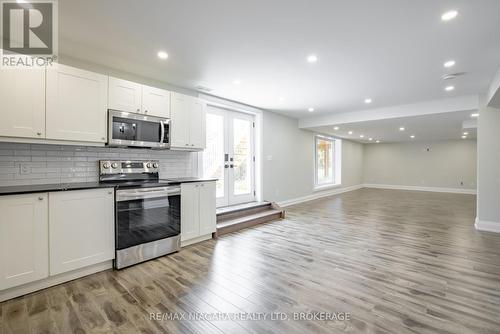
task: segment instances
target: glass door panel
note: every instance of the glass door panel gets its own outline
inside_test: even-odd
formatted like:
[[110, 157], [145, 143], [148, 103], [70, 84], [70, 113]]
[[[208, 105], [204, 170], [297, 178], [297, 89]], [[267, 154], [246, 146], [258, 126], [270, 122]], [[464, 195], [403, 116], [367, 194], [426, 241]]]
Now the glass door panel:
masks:
[[252, 135], [251, 137], [252, 123], [248, 120], [244, 120], [235, 118], [233, 121], [233, 144], [234, 150], [233, 154], [234, 162], [234, 180], [233, 189], [234, 195], [250, 194], [253, 191], [251, 182], [252, 162], [253, 157], [251, 143]]
[[208, 178], [217, 178], [216, 187], [216, 194], [217, 200], [226, 197], [225, 184], [225, 170], [224, 165], [225, 148], [224, 127], [225, 120], [224, 115], [208, 112], [206, 118], [207, 125], [206, 132], [206, 148], [203, 154], [203, 177]]

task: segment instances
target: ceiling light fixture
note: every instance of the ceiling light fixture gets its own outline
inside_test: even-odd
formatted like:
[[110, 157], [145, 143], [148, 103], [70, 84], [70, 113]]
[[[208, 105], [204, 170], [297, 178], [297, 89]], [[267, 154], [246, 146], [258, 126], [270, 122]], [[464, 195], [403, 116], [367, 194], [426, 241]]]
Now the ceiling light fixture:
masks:
[[159, 51], [157, 54], [158, 58], [163, 59], [161, 60], [166, 60], [168, 57], [168, 53], [164, 51]]
[[413, 139], [415, 138], [415, 135], [411, 135], [410, 138]]
[[457, 63], [453, 60], [448, 60], [450, 61], [446, 61], [444, 64], [444, 67], [446, 68], [450, 68], [452, 67]]
[[348, 134], [351, 135], [353, 134], [353, 131], [349, 131]]
[[360, 138], [364, 138], [364, 135], [362, 134], [361, 133]]
[[339, 130], [339, 128], [340, 127], [336, 126], [332, 129], [337, 130]]
[[469, 133], [467, 132], [463, 132], [463, 135], [467, 136]]
[[400, 126], [399, 131], [405, 131], [405, 127], [401, 127]]
[[241, 83], [241, 81], [239, 79], [235, 79], [235, 81], [234, 79], [232, 83], [235, 85], [240, 85]]
[[445, 90], [449, 92], [454, 90], [456, 88], [453, 86], [448, 86], [444, 88], [446, 89]]
[[318, 57], [314, 54], [310, 54], [312, 55], [307, 56], [307, 62], [310, 63], [316, 63], [318, 61]]
[[468, 137], [464, 135], [463, 134], [462, 139], [466, 139]]
[[441, 17], [442, 21], [449, 21], [457, 17], [458, 13], [456, 10], [450, 10], [450, 11], [443, 13]]
[[380, 140], [377, 140], [376, 143], [380, 143]]
[[308, 107], [308, 112], [314, 112], [315, 109], [311, 107], [309, 109]]
[[367, 139], [370, 141], [371, 141], [374, 139], [372, 138]]
[[372, 99], [371, 98], [367, 98], [364, 100], [365, 104], [371, 104], [372, 103]]
[[285, 101], [285, 98], [283, 97], [279, 97], [279, 101], [281, 102]]
[[475, 118], [479, 117], [479, 113], [472, 113], [470, 116], [473, 118]]

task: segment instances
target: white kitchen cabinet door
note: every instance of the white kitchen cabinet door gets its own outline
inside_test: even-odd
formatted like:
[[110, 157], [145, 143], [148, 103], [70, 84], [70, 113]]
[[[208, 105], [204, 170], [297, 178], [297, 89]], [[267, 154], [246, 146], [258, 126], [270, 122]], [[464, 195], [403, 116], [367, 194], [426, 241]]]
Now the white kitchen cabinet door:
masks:
[[93, 142], [106, 142], [107, 106], [107, 95], [108, 77], [103, 75], [62, 65], [58, 65], [47, 70], [47, 84], [46, 133], [46, 139]]
[[216, 182], [204, 182], [200, 183], [199, 192], [199, 214], [200, 236], [210, 234], [216, 231]]
[[182, 183], [181, 186], [181, 241], [189, 240], [198, 237], [200, 229], [199, 222], [199, 183]]
[[171, 148], [190, 149], [189, 134], [189, 110], [191, 102], [191, 97], [184, 95], [176, 93], [172, 93], [171, 96]]
[[0, 211], [2, 215], [0, 222], [0, 290], [6, 289], [24, 284], [48, 277], [49, 258], [48, 253], [48, 214], [47, 193], [16, 195], [0, 197]]
[[2, 104], [0, 114], [0, 136], [34, 138], [45, 138], [45, 69], [30, 69], [28, 70], [17, 69], [13, 70], [0, 70], [0, 100]]
[[170, 91], [165, 90], [153, 87], [146, 86], [142, 86], [142, 112], [148, 115], [167, 118], [170, 118]]
[[114, 239], [114, 189], [97, 189], [55, 192], [49, 193], [49, 227], [50, 249], [50, 274], [55, 275], [113, 259], [115, 254]]
[[190, 104], [189, 117], [189, 132], [190, 138], [189, 140], [191, 148], [196, 149], [204, 149], [206, 146], [206, 105], [201, 99], [193, 98]]
[[142, 113], [142, 85], [140, 84], [125, 80], [112, 77], [109, 77], [109, 88], [108, 105], [108, 109], [118, 110], [120, 111], [138, 113]]

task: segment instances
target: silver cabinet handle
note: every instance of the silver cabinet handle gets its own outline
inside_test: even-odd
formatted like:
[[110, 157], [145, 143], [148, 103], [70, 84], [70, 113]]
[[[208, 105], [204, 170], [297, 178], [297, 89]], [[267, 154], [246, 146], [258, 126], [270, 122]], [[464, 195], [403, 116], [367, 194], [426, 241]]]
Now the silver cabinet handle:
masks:
[[201, 184], [201, 187], [204, 187], [204, 184]]
[[38, 196], [38, 200], [41, 201], [44, 199], [44, 198], [40, 196], [39, 198]]
[[100, 139], [104, 141], [105, 139], [105, 137], [103, 137]]
[[184, 145], [189, 146], [189, 144], [187, 143]]
[[112, 191], [108, 191], [108, 194], [111, 195], [114, 193]]
[[140, 112], [140, 109], [138, 107], [137, 112]]
[[191, 144], [191, 146], [194, 146], [194, 144]]
[[144, 109], [144, 113], [147, 113], [149, 111], [145, 110]]
[[41, 132], [37, 132], [37, 135], [40, 136], [43, 134]]

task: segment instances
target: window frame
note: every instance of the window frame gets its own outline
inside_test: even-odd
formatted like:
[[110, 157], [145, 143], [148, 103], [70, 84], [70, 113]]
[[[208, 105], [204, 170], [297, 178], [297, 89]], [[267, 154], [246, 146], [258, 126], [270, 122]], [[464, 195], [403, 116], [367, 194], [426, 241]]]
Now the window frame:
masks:
[[[321, 190], [326, 188], [337, 187], [341, 185], [341, 181], [342, 155], [342, 140], [337, 138], [332, 137], [319, 134], [315, 134], [313, 142], [314, 148], [314, 190]], [[332, 146], [333, 154], [332, 158], [333, 162], [332, 172], [333, 174], [333, 178], [332, 182], [318, 184], [318, 140], [326, 140], [331, 142]]]

